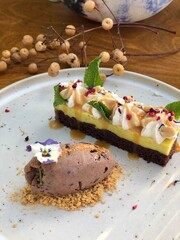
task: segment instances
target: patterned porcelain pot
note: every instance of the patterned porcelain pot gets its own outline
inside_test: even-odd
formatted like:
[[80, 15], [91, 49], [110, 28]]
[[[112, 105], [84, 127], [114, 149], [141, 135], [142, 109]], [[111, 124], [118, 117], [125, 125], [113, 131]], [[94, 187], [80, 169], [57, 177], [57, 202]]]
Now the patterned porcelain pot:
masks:
[[[136, 22], [150, 17], [158, 13], [159, 12], [172, 2], [172, 0], [105, 0], [105, 1], [118, 20], [118, 21], [122, 23], [129, 22]], [[86, 12], [83, 11], [83, 5], [86, 0], [62, 0], [62, 1], [66, 5], [73, 10], [85, 17], [92, 20], [100, 22], [102, 21], [102, 17], [113, 17], [107, 8], [103, 3], [102, 0], [94, 0], [96, 3], [97, 8], [99, 9], [102, 15], [102, 16], [96, 10], [90, 13]], [[50, 0], [53, 1], [61, 1], [61, 0]]]

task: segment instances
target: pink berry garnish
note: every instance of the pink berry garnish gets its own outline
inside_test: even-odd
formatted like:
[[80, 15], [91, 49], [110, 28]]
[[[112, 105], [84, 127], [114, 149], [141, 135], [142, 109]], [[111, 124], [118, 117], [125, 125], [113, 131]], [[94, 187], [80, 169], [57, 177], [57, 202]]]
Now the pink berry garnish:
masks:
[[153, 110], [156, 112], [154, 113], [160, 113], [160, 110], [158, 109]]
[[93, 89], [89, 89], [85, 94], [86, 97], [90, 94], [95, 92], [96, 91], [95, 88], [91, 88]]
[[167, 109], [163, 109], [163, 113], [164, 111], [167, 115], [169, 112]]
[[77, 80], [72, 86], [72, 88], [76, 88], [78, 83], [83, 82], [81, 80]]
[[72, 86], [72, 88], [76, 88], [77, 86], [77, 82], [75, 82]]
[[126, 116], [127, 120], [131, 120], [132, 116], [131, 114], [127, 114]]
[[7, 107], [5, 110], [6, 113], [10, 112], [10, 111]]
[[122, 98], [126, 101], [128, 99], [127, 96], [125, 96]]
[[150, 110], [149, 115], [149, 116], [153, 117], [155, 114], [155, 112], [153, 111], [151, 112]]
[[62, 85], [59, 85], [59, 90], [60, 92], [66, 88]]
[[78, 79], [76, 82], [79, 83], [83, 81]]
[[171, 116], [174, 116], [175, 115], [174, 112], [170, 111], [172, 112], [169, 112]]
[[138, 205], [136, 204], [132, 206], [132, 210], [135, 210], [136, 209]]

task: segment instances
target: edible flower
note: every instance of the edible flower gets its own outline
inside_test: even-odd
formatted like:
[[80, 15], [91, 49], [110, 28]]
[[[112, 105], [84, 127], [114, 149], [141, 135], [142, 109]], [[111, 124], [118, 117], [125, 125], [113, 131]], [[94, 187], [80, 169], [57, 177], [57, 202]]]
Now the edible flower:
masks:
[[31, 151], [35, 154], [34, 157], [36, 157], [38, 161], [42, 163], [43, 164], [53, 163], [58, 161], [58, 157], [62, 154], [62, 150], [59, 143], [58, 142], [51, 139], [49, 139], [44, 142], [42, 142], [36, 141], [35, 144], [28, 145], [26, 149], [26, 151], [30, 152]]

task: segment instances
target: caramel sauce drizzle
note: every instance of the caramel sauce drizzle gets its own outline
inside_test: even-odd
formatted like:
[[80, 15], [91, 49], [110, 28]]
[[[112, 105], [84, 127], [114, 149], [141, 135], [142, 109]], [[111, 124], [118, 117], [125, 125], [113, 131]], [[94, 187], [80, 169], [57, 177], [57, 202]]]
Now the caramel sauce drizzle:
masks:
[[133, 153], [128, 153], [128, 158], [131, 160], [139, 160], [139, 156], [137, 154]]
[[49, 127], [52, 129], [57, 130], [55, 129], [60, 129], [64, 127], [64, 125], [57, 120], [53, 120], [49, 121]]
[[102, 147], [106, 148], [107, 150], [110, 146], [110, 144], [104, 141], [96, 140], [96, 142], [94, 144], [99, 146]]
[[180, 152], [180, 143], [176, 142], [175, 151], [176, 152]]
[[70, 131], [70, 135], [73, 139], [77, 140], [81, 140], [85, 138], [87, 136], [85, 134], [78, 130], [72, 129]]

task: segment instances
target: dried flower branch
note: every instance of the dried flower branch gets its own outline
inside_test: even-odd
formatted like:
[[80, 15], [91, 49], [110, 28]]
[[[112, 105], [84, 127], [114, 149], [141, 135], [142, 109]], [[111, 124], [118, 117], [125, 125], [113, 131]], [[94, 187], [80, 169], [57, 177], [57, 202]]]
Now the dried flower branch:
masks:
[[[115, 62], [112, 66], [112, 72], [109, 76], [113, 74], [120, 76], [124, 71], [124, 67], [127, 63], [129, 56], [133, 57], [144, 56], [153, 57], [151, 56], [161, 57], [170, 55], [179, 52], [180, 48], [175, 49], [167, 52], [153, 53], [131, 53], [126, 50], [121, 34], [121, 28], [133, 27], [138, 28], [142, 28], [157, 34], [162, 31], [172, 34], [176, 34], [177, 32], [160, 27], [139, 23], [119, 23], [109, 7], [104, 0], [102, 1], [115, 20], [115, 24], [111, 18], [103, 18], [100, 26], [87, 29], [83, 26], [77, 28], [73, 25], [68, 25], [64, 28], [58, 31], [52, 26], [45, 29], [49, 32], [44, 34], [40, 34], [34, 39], [32, 36], [28, 35], [23, 36], [22, 43], [23, 45], [21, 49], [13, 47], [9, 50], [2, 51], [2, 55], [0, 63], [0, 72], [6, 72], [9, 66], [15, 66], [19, 64], [27, 68], [29, 73], [34, 74], [38, 73], [39, 69], [43, 64], [47, 64], [48, 74], [51, 76], [57, 76], [61, 67], [60, 64], [71, 67], [88, 66], [88, 57], [92, 56], [94, 57], [101, 56], [101, 62], [106, 63], [110, 61]], [[102, 46], [93, 43], [92, 32], [99, 30], [104, 30], [106, 34], [109, 34], [111, 41], [111, 46]], [[98, 8], [93, 0], [87, 0], [84, 5], [85, 10], [89, 12], [98, 11], [102, 17], [101, 11]], [[94, 46], [100, 53], [88, 54], [88, 46]], [[115, 40], [111, 30], [116, 28], [118, 39], [119, 45]], [[103, 81], [108, 77], [101, 73], [101, 75]]]

